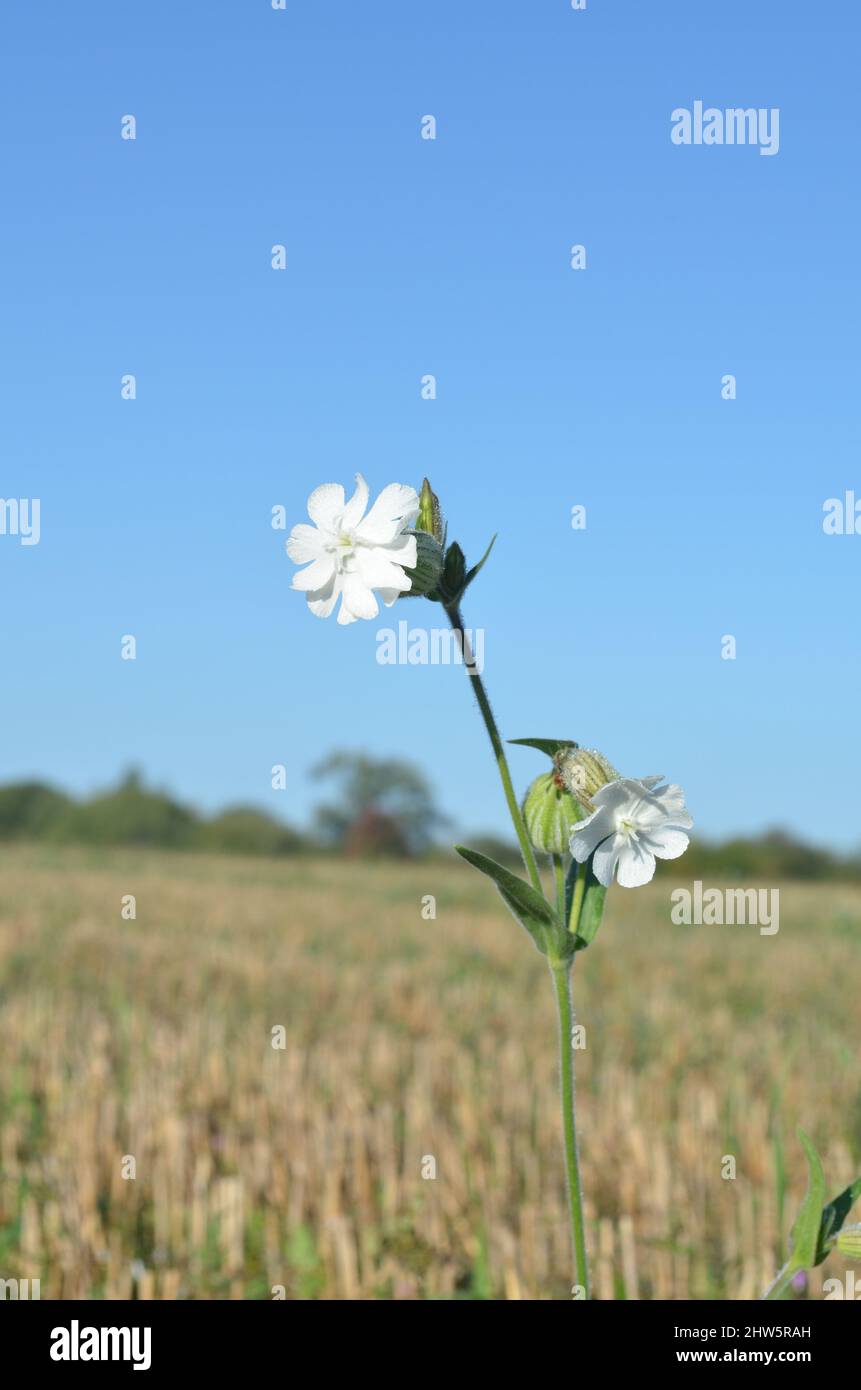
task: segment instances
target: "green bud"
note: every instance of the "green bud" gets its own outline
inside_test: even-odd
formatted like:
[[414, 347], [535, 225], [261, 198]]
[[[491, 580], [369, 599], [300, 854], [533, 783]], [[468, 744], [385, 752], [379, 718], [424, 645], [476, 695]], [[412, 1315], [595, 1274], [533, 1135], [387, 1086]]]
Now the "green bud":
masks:
[[441, 576], [443, 567], [443, 548], [431, 534], [421, 530], [414, 531], [417, 544], [417, 561], [414, 569], [405, 568], [405, 572], [412, 579], [412, 588], [404, 593], [400, 597], [423, 596], [433, 596]]
[[432, 535], [439, 544], [444, 544], [444, 529], [439, 500], [429, 484], [429, 480], [424, 478], [420, 496], [420, 506], [415, 529]]
[[560, 854], [568, 850], [571, 827], [582, 818], [581, 808], [562, 784], [556, 773], [550, 772], [539, 775], [530, 786], [524, 799], [522, 809], [526, 828], [534, 847], [542, 852]]
[[847, 1258], [861, 1261], [861, 1225], [852, 1225], [841, 1230], [837, 1235], [836, 1244], [837, 1250]]
[[459, 603], [466, 583], [466, 561], [462, 550], [457, 542], [453, 542], [446, 551], [442, 579], [442, 588], [447, 599]]
[[617, 779], [619, 775], [617, 771], [602, 754], [596, 751], [579, 748], [565, 748], [559, 750], [554, 758], [554, 765], [564, 786], [581, 805], [589, 807], [596, 792], [611, 781]]

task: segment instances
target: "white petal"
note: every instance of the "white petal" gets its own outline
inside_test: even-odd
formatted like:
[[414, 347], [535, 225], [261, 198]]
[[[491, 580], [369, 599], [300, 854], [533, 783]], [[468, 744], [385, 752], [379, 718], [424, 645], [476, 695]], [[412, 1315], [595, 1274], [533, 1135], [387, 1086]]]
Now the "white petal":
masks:
[[659, 858], [668, 860], [680, 857], [688, 848], [690, 841], [688, 835], [682, 830], [669, 825], [649, 831], [644, 840], [651, 852]]
[[355, 553], [355, 572], [369, 588], [384, 588], [408, 591], [411, 587], [411, 580], [405, 573], [402, 567], [388, 559], [385, 549], [373, 549], [366, 547], [358, 547]]
[[391, 607], [401, 595], [402, 593], [407, 591], [396, 589], [382, 588], [378, 588], [377, 591], [378, 596], [383, 602], [386, 607]]
[[[614, 779], [600, 788], [592, 797], [593, 804], [599, 808], [614, 812], [624, 806], [629, 806], [637, 795], [642, 794], [638, 784], [634, 783], [627, 779]], [[634, 787], [638, 788], [636, 793], [631, 792]]]
[[394, 483], [383, 489], [370, 511], [356, 529], [356, 535], [361, 539], [370, 543], [389, 544], [416, 519], [419, 508], [419, 499], [415, 489], [406, 485]]
[[612, 884], [617, 865], [623, 848], [623, 842], [619, 836], [615, 835], [609, 837], [596, 849], [593, 860], [593, 871], [598, 880], [604, 887], [608, 887]]
[[298, 564], [304, 564], [316, 559], [323, 553], [324, 541], [323, 534], [316, 528], [303, 523], [293, 527], [289, 537], [286, 542], [286, 551], [291, 560]]
[[379, 614], [379, 606], [371, 589], [354, 572], [343, 575], [343, 598], [338, 617], [339, 624], [345, 624], [358, 619], [373, 619]]
[[344, 508], [344, 490], [341, 484], [327, 483], [318, 487], [310, 494], [307, 505], [309, 515], [316, 525], [330, 531], [335, 531], [338, 519]]
[[[676, 820], [680, 815], [687, 814], [680, 810], [676, 811], [674, 799], [666, 806], [661, 799], [661, 794], [650, 790], [640, 781], [632, 779], [621, 779], [609, 786], [617, 788], [617, 794], [624, 800], [618, 804], [618, 810], [639, 827], [646, 830], [662, 825], [670, 819]], [[609, 788], [603, 788], [601, 792], [606, 792]]]
[[[637, 815], [638, 823], [645, 825], [654, 825], [667, 820], [680, 825], [686, 825], [689, 829], [693, 824], [692, 818], [685, 808], [685, 794], [681, 787], [675, 784], [670, 784], [656, 789], [647, 788], [643, 799], [644, 805], [642, 814]], [[633, 781], [627, 784], [632, 788], [632, 795], [635, 789], [646, 787], [646, 782], [637, 783]]]
[[681, 787], [672, 784], [653, 793], [658, 799], [668, 819], [677, 825], [689, 828], [693, 827], [693, 818], [685, 807], [685, 794]]
[[331, 556], [325, 554], [294, 575], [291, 587], [295, 590], [311, 592], [323, 589], [331, 580], [335, 572], [335, 566]]
[[417, 561], [417, 538], [413, 535], [402, 533], [392, 542], [386, 545], [376, 546], [377, 553], [383, 554], [390, 560], [407, 568], [415, 568]]
[[326, 586], [317, 591], [307, 594], [308, 609], [317, 617], [326, 618], [331, 614], [341, 592], [341, 579], [339, 575], [333, 574], [332, 578]]
[[368, 486], [363, 476], [359, 473], [355, 474], [356, 487], [354, 493], [344, 509], [340, 524], [344, 530], [353, 530], [362, 519], [367, 505], [368, 497]]
[[619, 859], [617, 874], [618, 881], [621, 886], [631, 888], [645, 885], [653, 878], [655, 870], [655, 857], [642, 842], [629, 842], [624, 848]]
[[682, 788], [676, 784], [666, 784], [668, 785], [658, 787], [653, 793], [662, 803], [667, 808], [683, 808], [685, 801], [685, 794]]
[[570, 851], [574, 859], [580, 863], [585, 863], [601, 841], [614, 833], [612, 824], [606, 812], [601, 807], [573, 827], [570, 838]]

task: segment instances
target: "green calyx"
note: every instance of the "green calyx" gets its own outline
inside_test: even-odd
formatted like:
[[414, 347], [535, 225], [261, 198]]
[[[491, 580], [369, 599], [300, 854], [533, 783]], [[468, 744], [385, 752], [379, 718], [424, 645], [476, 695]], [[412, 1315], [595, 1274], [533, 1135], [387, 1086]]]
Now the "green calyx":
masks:
[[535, 778], [524, 797], [522, 811], [527, 831], [534, 847], [544, 853], [562, 855], [568, 850], [572, 826], [583, 818], [580, 806], [558, 779], [554, 772], [542, 774]]
[[441, 545], [432, 535], [422, 530], [416, 530], [414, 533], [417, 544], [417, 558], [415, 567], [404, 569], [412, 582], [411, 588], [400, 596], [405, 598], [426, 596], [433, 597], [443, 570], [444, 553]]
[[562, 748], [554, 755], [554, 766], [564, 786], [581, 805], [591, 809], [592, 799], [600, 788], [619, 777], [618, 772], [599, 751], [580, 748]]
[[495, 541], [495, 535], [479, 562], [468, 569], [463, 551], [456, 541], [447, 546], [447, 524], [443, 517], [438, 497], [425, 477], [419, 496], [419, 509], [415, 524], [414, 532], [419, 542], [419, 570], [424, 559], [427, 577], [437, 565], [437, 555], [421, 537], [426, 536], [435, 543], [439, 552], [439, 565], [432, 584], [425, 588], [428, 580], [424, 572], [408, 593], [422, 595], [442, 603], [448, 610], [456, 609], [468, 587], [477, 576], [487, 559]]
[[856, 1224], [845, 1228], [836, 1236], [836, 1247], [839, 1253], [852, 1260], [861, 1261], [861, 1225]]

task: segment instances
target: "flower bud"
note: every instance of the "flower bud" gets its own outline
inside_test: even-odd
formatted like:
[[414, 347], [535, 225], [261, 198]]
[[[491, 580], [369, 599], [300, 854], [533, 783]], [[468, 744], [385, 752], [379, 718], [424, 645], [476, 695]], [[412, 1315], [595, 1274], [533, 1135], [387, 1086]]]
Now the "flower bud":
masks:
[[589, 806], [593, 797], [598, 790], [609, 782], [618, 778], [618, 772], [599, 751], [580, 748], [562, 748], [554, 756], [554, 764], [564, 786], [581, 805]]
[[522, 807], [525, 824], [533, 846], [541, 852], [561, 854], [568, 850], [572, 825], [582, 818], [582, 812], [576, 801], [560, 783], [556, 774], [552, 772], [539, 775], [527, 790]]
[[417, 561], [414, 568], [405, 568], [405, 572], [412, 582], [411, 589], [402, 594], [401, 597], [422, 596], [432, 596], [442, 573], [444, 552], [438, 541], [430, 534], [421, 529], [414, 532], [417, 544]]
[[861, 1261], [861, 1225], [852, 1225], [841, 1230], [837, 1235], [836, 1244], [837, 1250], [847, 1258]]
[[444, 544], [444, 528], [438, 496], [433, 491], [426, 477], [421, 488], [419, 512], [415, 525], [415, 530], [430, 533], [439, 544]]
[[442, 579], [442, 585], [447, 601], [459, 602], [466, 583], [466, 561], [462, 550], [458, 542], [454, 542], [446, 549]]

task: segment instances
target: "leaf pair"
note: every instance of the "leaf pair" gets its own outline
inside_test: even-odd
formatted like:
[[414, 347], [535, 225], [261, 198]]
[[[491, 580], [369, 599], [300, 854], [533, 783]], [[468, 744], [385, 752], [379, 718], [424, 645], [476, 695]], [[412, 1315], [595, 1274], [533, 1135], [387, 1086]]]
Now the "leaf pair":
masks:
[[575, 933], [566, 929], [579, 865], [573, 864], [566, 886], [566, 923], [559, 922], [556, 913], [541, 894], [525, 881], [487, 856], [462, 846], [454, 846], [462, 858], [492, 880], [509, 910], [528, 932], [538, 950], [546, 956], [552, 943], [564, 959], [571, 959], [575, 952], [588, 946], [594, 938], [601, 921], [607, 889], [595, 878], [590, 865], [582, 870], [588, 877]]
[[462, 846], [455, 846], [456, 851], [469, 863], [493, 881], [506, 905], [518, 921], [526, 928], [538, 950], [546, 956], [548, 947], [548, 931], [552, 931], [556, 924], [556, 917], [551, 907], [540, 893], [525, 881], [487, 856]]

